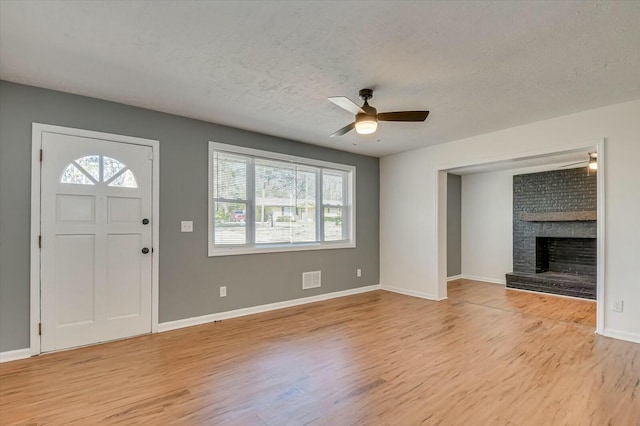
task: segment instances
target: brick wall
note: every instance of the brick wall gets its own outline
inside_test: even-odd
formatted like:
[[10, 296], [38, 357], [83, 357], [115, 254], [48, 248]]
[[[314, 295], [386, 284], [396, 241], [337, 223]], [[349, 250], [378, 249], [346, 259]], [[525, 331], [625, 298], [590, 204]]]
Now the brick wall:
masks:
[[597, 210], [596, 174], [592, 172], [588, 177], [584, 166], [580, 168], [557, 170], [531, 174], [513, 176], [513, 258], [514, 272], [531, 273], [536, 273], [536, 237], [596, 238], [596, 221], [547, 222], [534, 222], [519, 220], [520, 212], [535, 213], [593, 211]]
[[[507, 287], [594, 299], [596, 295], [597, 246], [596, 241], [597, 225], [595, 220], [585, 220], [591, 215], [583, 214], [575, 217], [570, 221], [558, 221], [566, 215], [545, 215], [549, 213], [568, 212], [592, 212], [597, 210], [596, 174], [592, 172], [588, 177], [585, 166], [581, 168], [558, 170], [539, 173], [513, 176], [513, 257], [514, 271], [506, 275]], [[522, 214], [527, 218], [536, 220], [521, 220]]]

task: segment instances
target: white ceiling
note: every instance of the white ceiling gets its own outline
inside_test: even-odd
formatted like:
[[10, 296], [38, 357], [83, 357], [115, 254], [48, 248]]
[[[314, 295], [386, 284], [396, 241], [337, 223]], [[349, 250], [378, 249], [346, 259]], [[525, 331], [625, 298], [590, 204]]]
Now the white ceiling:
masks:
[[[640, 2], [554, 2], [435, 2], [259, 1], [253, 2], [153, 1], [5, 1], [0, 1], [0, 75], [2, 79], [115, 101], [368, 155], [379, 156], [427, 146], [588, 109], [640, 98]], [[425, 123], [381, 123], [376, 135], [356, 137], [354, 132], [336, 139], [327, 136], [354, 118], [325, 99], [329, 96], [345, 95], [357, 102], [357, 91], [364, 87], [376, 88], [371, 104], [381, 111], [428, 109], [432, 112]]]

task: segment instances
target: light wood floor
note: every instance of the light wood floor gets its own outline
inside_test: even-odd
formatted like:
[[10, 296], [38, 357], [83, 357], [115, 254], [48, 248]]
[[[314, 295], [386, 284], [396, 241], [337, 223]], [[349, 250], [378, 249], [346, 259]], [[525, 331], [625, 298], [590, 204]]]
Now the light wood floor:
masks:
[[107, 424], [338, 425], [640, 425], [640, 345], [594, 335], [595, 303], [512, 291], [501, 286], [472, 282], [451, 282], [448, 301], [436, 302], [380, 291], [90, 347], [0, 365], [0, 424], [53, 424], [92, 425]]

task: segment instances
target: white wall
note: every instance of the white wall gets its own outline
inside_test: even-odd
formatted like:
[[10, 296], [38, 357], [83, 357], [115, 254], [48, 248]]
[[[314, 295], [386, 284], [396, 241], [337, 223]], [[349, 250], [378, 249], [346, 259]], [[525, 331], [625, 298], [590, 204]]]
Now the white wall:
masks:
[[[439, 240], [438, 214], [442, 214], [442, 205], [438, 203], [437, 185], [443, 186], [437, 178], [440, 170], [519, 157], [582, 148], [606, 137], [604, 164], [605, 168], [605, 288], [603, 301], [605, 309], [603, 333], [640, 342], [640, 231], [637, 220], [640, 209], [640, 177], [637, 164], [640, 154], [640, 100], [578, 113], [386, 157], [381, 160], [381, 218], [380, 222], [381, 272], [381, 285], [386, 288], [433, 299], [443, 296], [446, 289], [439, 280], [439, 271], [446, 275], [444, 256], [438, 256]], [[394, 213], [402, 205], [409, 205], [419, 214], [407, 216], [399, 221]], [[624, 299], [625, 313], [613, 313], [611, 307], [614, 299]]]
[[550, 165], [491, 172], [475, 173], [462, 176], [462, 276], [465, 278], [501, 284], [506, 284], [505, 274], [513, 271], [513, 176], [518, 174], [533, 173], [555, 169], [559, 165]]
[[505, 273], [512, 271], [512, 207], [513, 203], [512, 188], [512, 180], [513, 172], [509, 171], [471, 174], [462, 177], [462, 275], [466, 278], [496, 283], [505, 284]]

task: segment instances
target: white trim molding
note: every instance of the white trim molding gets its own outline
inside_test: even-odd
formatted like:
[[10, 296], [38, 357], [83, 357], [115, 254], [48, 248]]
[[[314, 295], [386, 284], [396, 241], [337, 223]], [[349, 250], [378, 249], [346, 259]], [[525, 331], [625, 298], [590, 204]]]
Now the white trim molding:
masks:
[[216, 313], [195, 317], [160, 323], [158, 332], [162, 332], [224, 320], [234, 318], [281, 309], [342, 297], [373, 291], [381, 289], [381, 285], [377, 284], [368, 286], [307, 297], [257, 306], [238, 309], [230, 311]]
[[448, 297], [438, 298], [435, 295], [413, 290], [406, 289], [392, 286], [385, 285], [382, 286], [382, 290], [409, 296], [420, 298], [433, 301], [439, 301], [446, 300]]
[[462, 274], [460, 274], [456, 275], [447, 277], [447, 282], [453, 281], [464, 278]]
[[32, 352], [31, 348], [23, 348], [25, 349], [12, 350], [10, 351], [0, 352], [0, 363], [14, 361], [28, 358], [32, 356]]
[[618, 339], [640, 344], [640, 334], [606, 328], [599, 334], [603, 336]]
[[494, 284], [502, 285], [506, 285], [506, 278], [504, 279], [500, 279], [484, 277], [472, 276], [463, 274], [459, 277], [462, 279], [466, 279], [468, 280], [479, 281]]
[[41, 172], [40, 151], [42, 147], [42, 133], [54, 133], [151, 147], [153, 152], [152, 171], [152, 210], [153, 214], [152, 229], [152, 257], [151, 332], [158, 332], [159, 280], [159, 254], [160, 250], [159, 237], [159, 141], [141, 138], [45, 124], [33, 122], [32, 127], [31, 196], [30, 275], [30, 341], [29, 356], [41, 354], [39, 327], [41, 317], [40, 268], [40, 253], [38, 238], [41, 233]]
[[605, 258], [606, 251], [605, 232], [605, 170], [605, 145], [606, 139], [600, 139], [596, 145], [598, 167], [597, 176], [597, 220], [596, 224], [597, 228], [597, 265], [596, 298], [597, 302], [596, 309], [596, 332], [603, 334], [605, 329], [605, 306], [607, 306], [605, 294], [606, 278], [605, 269], [606, 265]]

